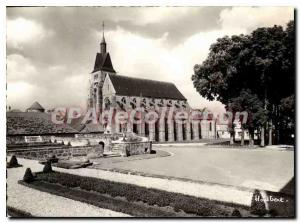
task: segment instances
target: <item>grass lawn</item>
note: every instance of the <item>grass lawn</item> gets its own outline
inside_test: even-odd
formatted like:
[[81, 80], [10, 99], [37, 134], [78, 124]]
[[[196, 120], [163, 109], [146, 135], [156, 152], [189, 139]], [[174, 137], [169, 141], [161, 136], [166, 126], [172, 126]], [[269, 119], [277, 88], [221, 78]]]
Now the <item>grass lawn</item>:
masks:
[[162, 150], [171, 153], [171, 156], [162, 157], [151, 159], [130, 160], [127, 162], [99, 162], [95, 168], [127, 170], [131, 172], [139, 172], [156, 175], [160, 175], [168, 177], [183, 178], [191, 180], [214, 183], [273, 191], [278, 192], [292, 180], [294, 176], [294, 151], [282, 151], [262, 149], [252, 149], [214, 148], [203, 146], [194, 147], [185, 145], [183, 146], [170, 147], [154, 145], [155, 150]]

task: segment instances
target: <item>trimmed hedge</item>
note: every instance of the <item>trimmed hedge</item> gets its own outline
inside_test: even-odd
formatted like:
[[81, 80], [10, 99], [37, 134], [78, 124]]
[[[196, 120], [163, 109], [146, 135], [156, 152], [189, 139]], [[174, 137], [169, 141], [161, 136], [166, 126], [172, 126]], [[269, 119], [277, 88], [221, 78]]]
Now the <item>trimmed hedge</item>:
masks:
[[53, 172], [51, 164], [51, 161], [47, 161], [44, 166], [43, 171], [43, 173], [49, 173]]
[[71, 188], [79, 187], [83, 190], [97, 192], [101, 194], [107, 194], [113, 197], [123, 197], [130, 202], [136, 202], [140, 201], [152, 206], [156, 205], [160, 207], [172, 206], [177, 213], [181, 210], [189, 214], [194, 214], [200, 216], [230, 216], [235, 206], [242, 208], [245, 208], [237, 205], [230, 204], [229, 206], [216, 201], [212, 201], [207, 199], [199, 198], [182, 194], [169, 192], [156, 189], [142, 187], [134, 185], [109, 181], [101, 179], [81, 176], [66, 173], [55, 172], [51, 173], [38, 173], [36, 179], [51, 183], [58, 184]]
[[82, 202], [93, 205], [98, 207], [131, 215], [137, 217], [178, 217], [182, 216], [181, 213], [177, 213], [171, 210], [163, 209], [156, 207], [145, 205], [140, 203], [130, 202], [120, 199], [116, 199], [108, 196], [93, 192], [75, 188], [70, 188], [63, 186], [59, 184], [53, 184], [48, 182], [42, 181], [35, 181], [31, 183], [25, 183], [21, 181], [19, 183], [25, 186], [48, 193], [59, 196], [62, 196], [74, 200]]
[[234, 217], [242, 217], [240, 211], [238, 209], [234, 209], [231, 216]]
[[7, 214], [9, 217], [16, 218], [31, 218], [35, 216], [33, 216], [28, 212], [23, 211], [13, 207], [7, 206], [6, 211], [7, 209]]
[[260, 216], [265, 216], [263, 215], [267, 214], [266, 206], [263, 200], [263, 198], [259, 190], [255, 190], [252, 197], [251, 206], [251, 213]]
[[20, 167], [23, 166], [19, 164], [16, 156], [14, 155], [13, 155], [10, 160], [6, 165], [7, 168], [11, 168]]
[[29, 183], [34, 181], [34, 177], [30, 168], [27, 168], [23, 177], [23, 181]]

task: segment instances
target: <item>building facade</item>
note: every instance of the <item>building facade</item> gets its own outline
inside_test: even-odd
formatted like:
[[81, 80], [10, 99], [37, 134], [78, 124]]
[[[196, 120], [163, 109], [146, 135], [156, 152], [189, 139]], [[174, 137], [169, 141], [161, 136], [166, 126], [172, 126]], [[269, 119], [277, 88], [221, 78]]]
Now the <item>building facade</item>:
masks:
[[[113, 112], [113, 118], [119, 112], [126, 113], [128, 117], [125, 123], [118, 123], [113, 119], [106, 123], [102, 123], [107, 132], [112, 133], [133, 132], [139, 135], [148, 137], [153, 141], [166, 142], [197, 141], [202, 138], [216, 138], [216, 121], [212, 118], [205, 118], [200, 114], [193, 116], [193, 121], [189, 118], [177, 114], [184, 112], [190, 115], [193, 110], [189, 105], [187, 100], [173, 83], [139, 78], [135, 78], [117, 74], [113, 67], [110, 55], [107, 51], [106, 40], [105, 42], [104, 33], [100, 45], [100, 53], [97, 53], [93, 70], [90, 75], [89, 82], [89, 88], [88, 109], [93, 109], [100, 114], [109, 111]], [[150, 116], [155, 116], [150, 121]]]

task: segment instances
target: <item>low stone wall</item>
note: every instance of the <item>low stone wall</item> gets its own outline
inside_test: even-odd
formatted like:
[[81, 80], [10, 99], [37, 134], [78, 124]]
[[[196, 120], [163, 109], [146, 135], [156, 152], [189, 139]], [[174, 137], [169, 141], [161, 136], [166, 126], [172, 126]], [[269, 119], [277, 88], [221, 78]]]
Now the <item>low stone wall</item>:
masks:
[[112, 150], [113, 152], [117, 152], [121, 154], [123, 156], [137, 155], [142, 154], [146, 154], [151, 152], [152, 146], [151, 142], [123, 142], [121, 143], [112, 143]]
[[11, 149], [7, 151], [7, 155], [15, 155], [18, 157], [37, 160], [43, 160], [54, 155], [58, 158], [62, 159], [66, 159], [71, 157], [78, 156], [98, 157], [103, 156], [103, 149], [102, 149], [97, 146], [82, 146], [78, 147], [64, 146], [60, 146], [56, 147], [47, 147], [25, 148], [27, 149], [19, 148]]

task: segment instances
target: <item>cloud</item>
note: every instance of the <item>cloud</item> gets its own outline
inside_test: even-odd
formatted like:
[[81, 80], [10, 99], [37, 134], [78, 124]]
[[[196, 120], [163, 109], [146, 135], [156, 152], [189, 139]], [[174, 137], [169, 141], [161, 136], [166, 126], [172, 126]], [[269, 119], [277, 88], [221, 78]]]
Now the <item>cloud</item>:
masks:
[[7, 80], [10, 82], [27, 81], [33, 79], [37, 76], [38, 73], [36, 68], [29, 59], [25, 58], [23, 55], [17, 54], [7, 55]]
[[191, 80], [194, 64], [201, 64], [208, 54], [210, 45], [223, 36], [250, 32], [258, 27], [265, 26], [284, 25], [293, 18], [293, 9], [285, 7], [160, 7], [21, 7], [7, 8], [7, 56], [8, 104], [15, 108], [27, 108], [33, 101], [37, 100], [47, 108], [58, 106], [85, 105], [87, 99], [89, 74], [92, 70], [101, 35], [101, 21], [106, 21], [105, 34], [113, 64], [115, 69], [120, 75], [124, 75], [173, 82], [185, 96], [193, 107], [207, 107], [213, 110], [220, 110], [224, 109], [222, 104], [218, 102], [210, 102], [200, 96], [194, 88]]
[[46, 31], [42, 25], [34, 21], [29, 20], [24, 18], [18, 18], [11, 20], [7, 19], [7, 43], [9, 47], [19, 48], [21, 47], [22, 49], [22, 45], [27, 43], [34, 42], [35, 44], [47, 36], [52, 35], [52, 32], [48, 31]]
[[[117, 71], [119, 75], [123, 75], [135, 77], [146, 78], [163, 81], [173, 82], [186, 97], [189, 101], [190, 105], [197, 108], [206, 107], [211, 107], [211, 102], [201, 98], [194, 88], [191, 80], [191, 76], [193, 73], [193, 66], [200, 61], [204, 60], [207, 55], [210, 45], [220, 34], [220, 32], [206, 32], [195, 34], [182, 43], [171, 49], [165, 47], [167, 39], [167, 33], [158, 39], [145, 38], [133, 33], [126, 31], [119, 27], [116, 31], [111, 31], [106, 34], [107, 38], [108, 46], [112, 59], [114, 67]], [[219, 103], [215, 103], [213, 107], [214, 109], [218, 106], [218, 110], [222, 110], [223, 106]], [[99, 36], [101, 34], [95, 34], [95, 36]]]
[[220, 22], [222, 25], [222, 29], [230, 31], [233, 33], [239, 32], [248, 33], [258, 27], [267, 27], [275, 25], [275, 24], [285, 26], [289, 21], [294, 19], [294, 7], [234, 7], [230, 9], [224, 9], [220, 14]]
[[37, 90], [34, 86], [29, 83], [21, 81], [17, 82], [8, 82], [7, 85], [7, 104], [13, 108], [11, 109], [20, 109], [24, 110], [30, 106], [33, 102], [37, 94]]
[[84, 106], [87, 99], [88, 79], [88, 72], [86, 72], [87, 68], [79, 64], [74, 65], [74, 69], [70, 69], [66, 66], [50, 66], [52, 65], [47, 66], [33, 63], [35, 62], [19, 54], [12, 54], [7, 57], [7, 98], [8, 104], [15, 108], [25, 109], [31, 105], [34, 101], [38, 101], [47, 108], [59, 106]]

